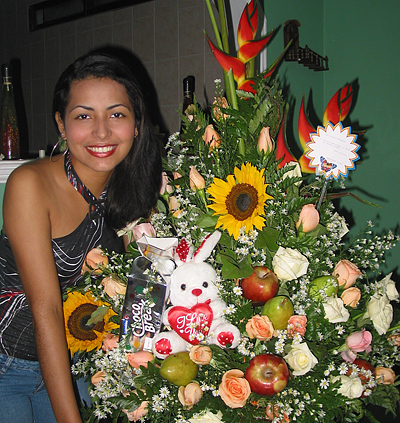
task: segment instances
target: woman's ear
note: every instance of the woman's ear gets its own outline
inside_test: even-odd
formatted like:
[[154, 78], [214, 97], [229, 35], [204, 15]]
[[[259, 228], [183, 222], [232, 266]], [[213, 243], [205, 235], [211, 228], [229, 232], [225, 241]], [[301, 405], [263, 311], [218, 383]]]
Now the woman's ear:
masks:
[[59, 112], [57, 111], [55, 114], [55, 118], [58, 128], [59, 131], [63, 139], [64, 137], [65, 139], [65, 129], [63, 121]]

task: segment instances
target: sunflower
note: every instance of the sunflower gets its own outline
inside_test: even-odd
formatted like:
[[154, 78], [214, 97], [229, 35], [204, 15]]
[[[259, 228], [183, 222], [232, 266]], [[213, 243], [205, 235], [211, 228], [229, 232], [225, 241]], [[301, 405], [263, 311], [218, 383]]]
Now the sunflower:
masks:
[[239, 236], [239, 229], [244, 228], [246, 233], [250, 231], [255, 227], [260, 230], [265, 226], [265, 220], [262, 214], [264, 213], [265, 201], [272, 198], [266, 191], [267, 184], [265, 183], [264, 172], [264, 168], [260, 171], [249, 163], [243, 163], [240, 170], [237, 166], [234, 170], [234, 175], [228, 175], [226, 181], [215, 177], [207, 191], [213, 198], [214, 203], [207, 206], [215, 211], [214, 215], [219, 215], [216, 228], [222, 227], [228, 231], [229, 235], [233, 236], [237, 240]]
[[[65, 328], [68, 346], [72, 355], [78, 351], [89, 351], [100, 348], [105, 334], [113, 329], [118, 329], [119, 325], [109, 320], [116, 314], [108, 304], [94, 298], [90, 292], [85, 293], [84, 295], [76, 291], [71, 291], [63, 305], [64, 311]], [[89, 325], [87, 324], [92, 315], [97, 310], [96, 322]]]

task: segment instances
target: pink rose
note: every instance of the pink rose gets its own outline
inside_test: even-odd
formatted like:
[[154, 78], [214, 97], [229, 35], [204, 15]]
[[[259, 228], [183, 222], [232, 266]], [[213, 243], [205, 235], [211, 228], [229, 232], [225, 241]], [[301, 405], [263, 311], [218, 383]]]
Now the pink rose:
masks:
[[134, 368], [140, 368], [140, 366], [147, 368], [147, 364], [148, 362], [153, 360], [154, 356], [150, 352], [146, 351], [137, 351], [139, 352], [131, 353], [127, 353], [126, 356], [130, 365]]
[[355, 283], [357, 279], [361, 274], [361, 272], [356, 265], [352, 263], [348, 260], [340, 260], [336, 265], [333, 272], [333, 276], [337, 278], [339, 286], [343, 286], [344, 290], [350, 287]]
[[91, 378], [91, 382], [93, 385], [97, 385], [99, 382], [103, 381], [106, 375], [104, 371], [97, 371]]
[[240, 370], [236, 369], [233, 369], [226, 372], [223, 376], [221, 384], [219, 386], [219, 393], [221, 398], [228, 407], [233, 408], [240, 408], [245, 406], [248, 398], [251, 393], [251, 389], [248, 381], [243, 377], [244, 373]]
[[293, 338], [295, 334], [299, 333], [302, 337], [305, 335], [307, 326], [307, 317], [304, 315], [294, 315], [289, 318], [288, 323], [287, 329], [289, 338]]
[[84, 263], [82, 267], [81, 273], [82, 275], [87, 272], [98, 274], [103, 273], [99, 266], [107, 266], [108, 262], [109, 262], [108, 258], [103, 250], [99, 248], [94, 248], [89, 251], [87, 255]]
[[270, 340], [273, 336], [275, 331], [273, 325], [268, 316], [264, 315], [262, 316], [256, 315], [249, 319], [246, 325], [246, 331], [250, 339], [256, 338], [262, 341]]
[[204, 133], [203, 135], [203, 139], [206, 145], [209, 145], [210, 150], [211, 149], [217, 148], [220, 146], [221, 142], [220, 136], [218, 134], [214, 129], [212, 124], [209, 124], [206, 128]]
[[342, 294], [341, 295], [341, 299], [343, 300], [344, 304], [353, 308], [357, 305], [361, 297], [361, 292], [359, 288], [355, 287], [351, 287], [345, 290], [344, 290]]
[[355, 353], [351, 350], [344, 350], [346, 351], [342, 351], [341, 354], [342, 359], [347, 362], [353, 363], [357, 357], [357, 354]]
[[197, 404], [203, 396], [203, 392], [198, 383], [194, 382], [190, 382], [187, 386], [180, 386], [178, 392], [178, 398], [181, 403], [184, 407], [184, 409], [189, 410], [193, 408], [193, 405]]
[[262, 152], [263, 154], [267, 154], [273, 150], [273, 142], [270, 136], [270, 127], [264, 127], [261, 131], [258, 140], [258, 151]]
[[368, 331], [364, 329], [364, 330], [353, 333], [347, 337], [346, 342], [347, 347], [354, 352], [362, 352], [364, 351], [368, 353], [371, 351], [372, 334]]
[[168, 194], [172, 193], [173, 189], [171, 185], [169, 184], [169, 180], [168, 176], [166, 172], [162, 172], [162, 179], [160, 191], [160, 194], [163, 195], [166, 193]]
[[395, 376], [395, 372], [392, 369], [379, 366], [375, 368], [375, 376], [377, 380], [377, 382], [381, 384], [388, 385], [394, 384], [396, 375]]
[[140, 239], [143, 235], [145, 235], [149, 237], [156, 237], [156, 232], [153, 226], [149, 223], [142, 223], [137, 225], [132, 229], [132, 233], [135, 239], [136, 240]]
[[195, 345], [190, 349], [189, 356], [191, 360], [195, 363], [199, 365], [205, 365], [209, 364], [212, 358], [212, 351], [209, 346], [199, 345]]
[[117, 347], [118, 341], [118, 336], [110, 333], [108, 333], [104, 335], [102, 343], [102, 350], [105, 352], [112, 350]]
[[307, 204], [303, 206], [299, 216], [299, 218], [296, 224], [296, 228], [301, 230], [304, 234], [316, 228], [319, 223], [320, 218], [319, 213], [314, 204]]
[[205, 185], [205, 181], [204, 179], [194, 166], [191, 166], [190, 169], [189, 177], [190, 181], [190, 186], [193, 191], [204, 189]]
[[133, 412], [129, 412], [125, 409], [123, 409], [123, 412], [125, 412], [127, 416], [129, 421], [137, 422], [139, 420], [144, 417], [147, 413], [147, 409], [148, 401], [143, 401], [138, 409], [134, 410]]
[[125, 295], [126, 289], [126, 284], [117, 277], [113, 275], [111, 275], [106, 277], [101, 281], [101, 285], [104, 286], [104, 290], [106, 294], [110, 296], [112, 298], [117, 296], [118, 295]]

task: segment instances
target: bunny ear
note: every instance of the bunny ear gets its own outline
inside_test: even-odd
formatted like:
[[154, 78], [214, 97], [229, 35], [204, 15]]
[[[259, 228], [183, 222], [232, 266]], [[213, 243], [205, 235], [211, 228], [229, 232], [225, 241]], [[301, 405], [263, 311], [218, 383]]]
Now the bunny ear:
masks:
[[193, 247], [189, 245], [189, 244], [186, 239], [183, 238], [179, 243], [175, 251], [175, 261], [177, 265], [180, 265], [186, 262], [191, 261], [193, 252]]
[[209, 235], [208, 235], [194, 254], [194, 262], [198, 263], [201, 262], [205, 261], [210, 255], [212, 251], [217, 244], [221, 236], [221, 232], [217, 231], [216, 231]]

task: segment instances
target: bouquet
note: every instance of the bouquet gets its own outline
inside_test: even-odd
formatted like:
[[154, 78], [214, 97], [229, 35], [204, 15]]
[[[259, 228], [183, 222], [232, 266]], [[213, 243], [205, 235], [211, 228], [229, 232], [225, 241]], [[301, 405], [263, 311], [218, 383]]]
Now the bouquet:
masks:
[[[328, 180], [315, 172], [306, 153], [297, 161], [290, 152], [285, 141], [285, 103], [278, 85], [270, 79], [273, 67], [260, 75], [248, 77], [244, 69], [270, 38], [255, 41], [257, 4], [252, 1], [245, 9], [239, 26], [241, 54], [234, 58], [210, 42], [215, 56], [227, 68], [225, 85], [230, 94], [225, 99], [220, 80], [216, 80], [216, 96], [208, 114], [195, 103], [182, 117], [184, 130], [170, 136], [166, 149], [163, 183], [157, 208], [148, 220], [135, 222], [125, 231], [131, 238], [127, 254], [121, 255], [96, 249], [87, 257], [83, 283], [66, 295], [66, 329], [71, 352], [76, 353], [73, 375], [89, 379], [92, 404], [84, 413], [88, 421], [215, 422], [253, 422], [258, 420], [278, 422], [326, 422], [335, 421], [358, 422], [365, 416], [378, 423], [369, 406], [382, 406], [385, 413], [396, 415], [399, 403], [398, 379], [393, 369], [400, 361], [400, 323], [392, 303], [400, 301], [392, 275], [382, 275], [380, 269], [385, 253], [399, 240], [392, 232], [380, 237], [372, 233], [372, 222], [366, 223], [365, 232], [350, 240], [345, 220], [335, 209], [333, 200], [344, 194], [344, 176]], [[121, 317], [136, 258], [146, 255], [152, 261], [143, 273], [146, 283], [140, 294], [150, 310], [154, 305], [154, 292], [160, 286], [170, 286], [170, 299], [165, 298], [166, 305], [188, 306], [177, 293], [176, 281], [185, 281], [178, 287], [185, 290], [192, 281], [193, 270], [176, 277], [181, 262], [196, 260], [195, 250], [204, 256], [200, 261], [211, 269], [204, 280], [215, 288], [214, 296], [198, 314], [199, 318], [182, 345], [169, 335], [177, 335], [176, 320], [163, 320], [155, 339], [165, 342], [162, 357], [153, 349], [144, 349], [140, 338], [121, 336]], [[347, 86], [334, 95], [325, 112], [325, 119], [335, 125], [347, 116], [351, 87]], [[147, 252], [156, 240], [177, 240], [163, 260]], [[224, 341], [213, 333], [218, 331], [210, 320], [223, 320]], [[205, 246], [216, 232], [218, 240], [203, 254]], [[211, 309], [213, 313], [209, 320], [200, 320]], [[311, 128], [308, 124], [303, 139], [307, 140]]]

